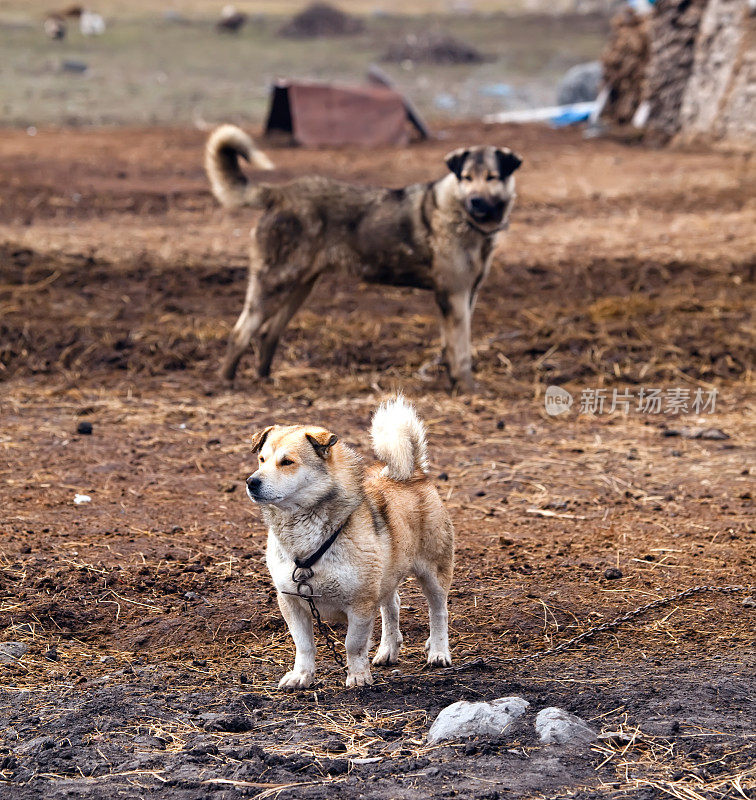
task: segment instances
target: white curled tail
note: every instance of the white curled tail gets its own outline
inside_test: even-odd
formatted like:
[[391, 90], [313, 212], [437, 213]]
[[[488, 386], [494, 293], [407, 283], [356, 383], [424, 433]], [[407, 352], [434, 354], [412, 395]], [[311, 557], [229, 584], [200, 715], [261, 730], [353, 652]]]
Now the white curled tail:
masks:
[[401, 394], [394, 399], [382, 403], [373, 415], [371, 430], [372, 445], [376, 457], [386, 465], [382, 473], [395, 480], [402, 481], [409, 480], [417, 470], [425, 474], [429, 468], [425, 428], [412, 405]]
[[213, 194], [225, 207], [236, 207], [246, 205], [255, 205], [258, 200], [258, 188], [250, 185], [247, 177], [241, 170], [238, 159], [241, 157], [260, 169], [269, 170], [275, 168], [270, 160], [262, 151], [258, 150], [251, 138], [237, 126], [225, 124], [215, 130], [208, 139], [205, 150], [205, 169], [211, 184]]

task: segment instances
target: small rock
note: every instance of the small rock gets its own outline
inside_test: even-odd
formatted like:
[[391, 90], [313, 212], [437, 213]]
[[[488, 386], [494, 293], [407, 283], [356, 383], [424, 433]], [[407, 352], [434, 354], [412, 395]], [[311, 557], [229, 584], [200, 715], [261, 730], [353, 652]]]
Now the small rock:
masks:
[[716, 428], [708, 428], [700, 431], [694, 438], [698, 438], [712, 440], [725, 440], [730, 438], [729, 435], [720, 429]]
[[461, 739], [477, 736], [500, 736], [529, 708], [529, 703], [521, 697], [506, 697], [487, 702], [477, 702], [459, 701], [448, 706], [441, 711], [430, 728], [427, 738], [430, 744], [453, 739]]
[[223, 492], [226, 493], [232, 493], [236, 491], [237, 485], [235, 484], [228, 484], [223, 487]]
[[623, 577], [622, 571], [618, 568], [614, 567], [609, 567], [604, 572], [604, 577], [610, 580], [619, 579]]
[[88, 65], [84, 62], [73, 60], [64, 60], [61, 64], [61, 70], [64, 72], [68, 72], [78, 74], [84, 74], [88, 69]]
[[138, 747], [161, 750], [166, 750], [166, 742], [161, 738], [147, 735], [136, 736], [132, 743]]
[[14, 664], [27, 653], [29, 647], [25, 642], [11, 641], [0, 643], [0, 663], [5, 664]]
[[54, 662], [59, 660], [59, 655], [57, 651], [56, 647], [52, 646], [45, 652], [44, 656], [48, 661], [52, 661]]
[[91, 422], [87, 421], [80, 421], [77, 426], [76, 433], [82, 435], [91, 435], [93, 431], [93, 426]]
[[498, 430], [503, 430], [505, 427], [505, 421], [503, 420], [498, 420], [496, 424], [497, 431]]
[[194, 601], [200, 599], [200, 595], [193, 591], [187, 591], [183, 596], [185, 600], [192, 601]]
[[680, 429], [664, 429], [661, 434], [665, 437], [681, 437], [691, 439], [722, 440], [726, 440], [731, 437], [722, 430], [718, 428], [684, 427]]
[[198, 743], [187, 749], [188, 754], [197, 757], [201, 757], [209, 755], [217, 755], [219, 751], [216, 745], [211, 743]]
[[749, 608], [756, 608], [756, 600], [752, 597], [748, 596], [743, 599], [742, 605]]
[[206, 731], [215, 732], [220, 732], [243, 733], [254, 729], [255, 723], [253, 719], [245, 715], [237, 714], [227, 714], [211, 712], [199, 715], [204, 721], [203, 727]]
[[442, 472], [438, 475], [438, 479], [442, 481], [448, 481], [449, 477], [447, 473], [446, 472]]
[[550, 707], [540, 711], [536, 717], [535, 728], [541, 742], [545, 744], [576, 744], [593, 742], [597, 737], [596, 732], [582, 719], [562, 709], [554, 707]]

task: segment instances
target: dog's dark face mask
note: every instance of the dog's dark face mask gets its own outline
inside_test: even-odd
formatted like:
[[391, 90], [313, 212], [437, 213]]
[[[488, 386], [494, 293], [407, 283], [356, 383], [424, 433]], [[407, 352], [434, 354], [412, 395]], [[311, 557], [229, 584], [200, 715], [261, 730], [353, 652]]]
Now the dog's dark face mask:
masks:
[[448, 168], [457, 178], [459, 195], [464, 211], [473, 225], [485, 232], [498, 230], [506, 226], [515, 197], [513, 172], [522, 164], [522, 160], [509, 149], [490, 146], [482, 146], [470, 148], [460, 148], [448, 154], [445, 159]]

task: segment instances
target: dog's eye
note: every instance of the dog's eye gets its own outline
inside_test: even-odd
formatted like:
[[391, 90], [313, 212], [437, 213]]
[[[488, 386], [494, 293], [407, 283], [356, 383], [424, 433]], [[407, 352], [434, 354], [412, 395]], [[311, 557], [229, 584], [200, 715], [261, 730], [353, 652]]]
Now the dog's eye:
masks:
[[259, 457], [259, 463], [263, 464], [265, 460], [264, 457], [260, 456]]
[[283, 458], [280, 462], [279, 466], [289, 466], [294, 464], [294, 463], [291, 459], [287, 458]]
[[493, 174], [489, 174], [486, 179], [488, 181], [495, 181], [499, 179], [498, 175]]
[[470, 175], [462, 175], [461, 178], [462, 181], [464, 181], [468, 182], [472, 180], [472, 176]]

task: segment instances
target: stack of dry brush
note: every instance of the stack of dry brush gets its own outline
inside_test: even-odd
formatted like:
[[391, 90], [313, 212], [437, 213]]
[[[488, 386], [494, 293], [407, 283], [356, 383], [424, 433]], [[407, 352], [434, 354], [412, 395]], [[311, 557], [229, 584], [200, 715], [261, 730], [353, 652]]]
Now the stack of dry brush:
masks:
[[604, 80], [610, 91], [602, 117], [620, 126], [630, 124], [640, 106], [644, 105], [643, 123], [648, 138], [658, 142], [707, 138], [747, 144], [756, 142], [756, 17], [748, 0], [658, 0], [650, 14], [642, 17], [628, 7], [614, 18], [609, 43], [603, 55]]

